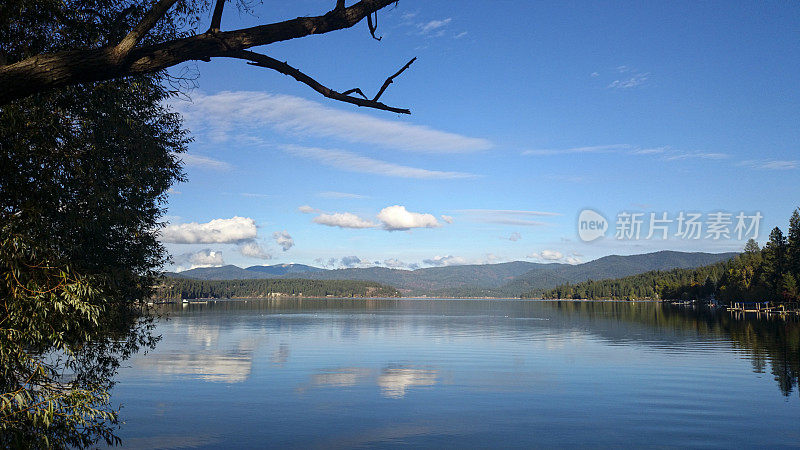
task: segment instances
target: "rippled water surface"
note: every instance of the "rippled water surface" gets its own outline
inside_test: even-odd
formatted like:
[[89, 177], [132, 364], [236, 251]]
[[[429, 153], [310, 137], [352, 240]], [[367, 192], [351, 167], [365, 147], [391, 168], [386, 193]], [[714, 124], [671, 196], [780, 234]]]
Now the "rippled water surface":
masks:
[[164, 336], [155, 351], [134, 357], [121, 372], [112, 398], [123, 406], [121, 435], [127, 448], [343, 447], [550, 447], [554, 446], [661, 447], [800, 447], [800, 397], [797, 390], [800, 331], [797, 322], [774, 319], [735, 320], [727, 313], [698, 312], [650, 303], [509, 301], [497, 300], [401, 300], [271, 299], [168, 306], [170, 320], [160, 322], [157, 332]]

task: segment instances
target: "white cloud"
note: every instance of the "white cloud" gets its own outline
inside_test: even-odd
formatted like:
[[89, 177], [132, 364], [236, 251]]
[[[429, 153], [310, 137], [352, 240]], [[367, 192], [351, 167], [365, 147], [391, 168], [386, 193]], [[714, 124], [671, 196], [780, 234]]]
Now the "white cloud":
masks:
[[682, 151], [674, 149], [668, 146], [652, 147], [639, 147], [627, 144], [615, 144], [611, 145], [586, 146], [561, 149], [536, 149], [523, 151], [521, 155], [545, 156], [575, 154], [611, 154], [618, 155], [623, 154], [649, 156], [658, 157], [664, 161], [675, 161], [691, 159], [703, 159], [716, 160], [728, 158], [728, 154], [717, 152], [702, 152]]
[[725, 159], [730, 156], [724, 153], [700, 152], [672, 152], [665, 155], [663, 159], [667, 161], [683, 160], [690, 159], [707, 159], [714, 160]]
[[405, 207], [400, 205], [394, 205], [383, 209], [378, 213], [377, 217], [381, 222], [384, 229], [391, 231], [407, 230], [413, 228], [431, 228], [440, 227], [439, 223], [433, 215], [425, 213], [416, 213], [407, 211]]
[[398, 205], [383, 208], [377, 215], [378, 223], [349, 212], [326, 213], [309, 207], [302, 207], [301, 211], [319, 213], [319, 215], [313, 219], [313, 222], [323, 225], [335, 227], [360, 229], [367, 228], [374, 228], [380, 226], [384, 229], [390, 231], [399, 231], [408, 230], [412, 228], [432, 228], [441, 226], [432, 214], [409, 212], [404, 206]]
[[521, 226], [529, 226], [534, 227], [545, 226], [549, 224], [547, 222], [528, 220], [521, 219], [503, 218], [499, 218], [495, 219], [478, 220], [487, 223], [492, 223], [504, 225]]
[[451, 224], [454, 222], [454, 218], [448, 215], [441, 215], [442, 220], [449, 224]]
[[547, 249], [542, 251], [539, 253], [532, 253], [526, 257], [528, 258], [552, 262], [559, 262], [569, 264], [578, 264], [582, 263], [581, 255], [574, 252], [570, 255], [565, 255], [559, 251]]
[[516, 232], [513, 232], [507, 239], [513, 242], [519, 241], [522, 237], [520, 233]]
[[293, 155], [311, 159], [326, 165], [342, 170], [354, 172], [408, 178], [433, 179], [456, 179], [473, 178], [477, 175], [467, 173], [446, 171], [439, 171], [417, 168], [395, 164], [359, 155], [345, 151], [291, 145], [284, 147], [287, 152]]
[[455, 211], [467, 215], [473, 221], [487, 223], [492, 223], [505, 225], [524, 226], [541, 226], [548, 225], [548, 223], [536, 220], [530, 220], [529, 217], [550, 217], [561, 216], [560, 213], [540, 211], [522, 210], [483, 209], [482, 209], [466, 209]]
[[167, 243], [189, 244], [228, 243], [236, 243], [242, 241], [254, 239], [257, 234], [255, 221], [250, 218], [236, 216], [229, 219], [215, 219], [205, 223], [199, 223], [195, 222], [175, 225], [169, 225], [160, 231], [160, 241]]
[[423, 263], [428, 265], [435, 266], [443, 266], [460, 265], [464, 265], [469, 263], [466, 259], [462, 257], [458, 257], [451, 255], [445, 256], [436, 256], [430, 259], [423, 260]]
[[575, 147], [563, 149], [536, 149], [523, 151], [521, 155], [529, 155], [544, 156], [555, 155], [570, 154], [593, 153], [608, 153], [631, 148], [631, 146], [626, 144], [614, 144], [612, 145], [605, 145], [591, 146]]
[[[642, 85], [648, 80], [649, 76], [649, 72], [645, 73], [635, 73], [631, 76], [623, 79], [619, 79], [615, 80], [608, 85], [608, 88], [613, 89], [629, 89], [637, 87]], [[621, 73], [625, 73], [630, 71], [626, 69], [626, 70], [619, 72]]]
[[334, 227], [347, 228], [354, 228], [358, 229], [363, 228], [371, 228], [377, 226], [377, 225], [352, 213], [346, 212], [342, 213], [337, 213], [329, 214], [323, 213], [313, 219], [313, 222], [323, 225]]
[[273, 233], [273, 238], [276, 242], [282, 249], [284, 252], [287, 251], [295, 245], [293, 239], [286, 230], [281, 231], [277, 231]]
[[239, 252], [244, 256], [252, 258], [263, 259], [271, 259], [272, 255], [270, 254], [255, 241], [243, 242], [239, 247]]
[[310, 214], [314, 213], [314, 214], [323, 212], [319, 210], [312, 207], [308, 205], [303, 205], [298, 207], [298, 211], [302, 212], [300, 213]]
[[405, 269], [414, 270], [420, 267], [417, 263], [406, 263], [395, 258], [391, 258], [383, 261], [383, 265], [389, 268], [400, 269]]
[[554, 260], [558, 260], [563, 258], [564, 256], [563, 254], [557, 251], [551, 250], [543, 250], [540, 255], [542, 259], [553, 261]]
[[186, 154], [186, 153], [178, 154], [178, 156], [183, 162], [186, 167], [193, 167], [201, 169], [205, 169], [225, 171], [229, 170], [233, 167], [226, 162], [203, 156]]
[[253, 198], [271, 198], [275, 196], [270, 194], [252, 193], [247, 192], [243, 192], [239, 194], [244, 197]]
[[666, 146], [662, 146], [664, 147], [648, 148], [636, 149], [631, 152], [632, 154], [645, 155], [661, 154], [669, 152], [670, 148]]
[[499, 215], [526, 216], [561, 216], [561, 213], [529, 210], [492, 209], [460, 209], [462, 210], [455, 210], [460, 213], [472, 214]]
[[384, 260], [383, 264], [387, 267], [392, 268], [405, 268], [406, 264], [398, 259], [392, 258]]
[[192, 253], [186, 253], [175, 257], [174, 261], [176, 265], [176, 270], [180, 271], [185, 270], [204, 267], [218, 267], [225, 264], [223, 259], [222, 252], [218, 251], [213, 251], [209, 249], [204, 249], [200, 251]]
[[326, 260], [323, 258], [315, 258], [314, 262], [324, 268], [334, 268], [336, 265], [338, 260], [335, 258], [330, 258]]
[[747, 167], [754, 169], [775, 170], [791, 170], [800, 168], [800, 160], [748, 160], [746, 161], [742, 161], [737, 165]]
[[268, 125], [279, 131], [296, 134], [339, 139], [347, 142], [362, 143], [403, 150], [433, 153], [457, 153], [491, 149], [492, 143], [485, 139], [468, 137], [395, 120], [379, 119], [366, 114], [335, 109], [316, 102], [293, 96], [271, 94], [263, 92], [231, 91], [209, 95], [198, 93], [192, 94], [192, 103], [180, 102], [173, 105], [184, 117], [190, 129], [206, 130], [207, 134], [218, 140], [230, 139], [236, 126], [260, 127]]
[[466, 258], [452, 255], [442, 256], [437, 256], [428, 259], [424, 259], [421, 263], [432, 266], [444, 266], [467, 265], [475, 265], [494, 264], [502, 260], [501, 258], [496, 255], [491, 253], [487, 253], [483, 257], [471, 258]]
[[447, 18], [440, 20], [433, 20], [426, 22], [418, 24], [417, 26], [419, 29], [421, 34], [426, 34], [439, 29], [445, 26], [451, 22], [453, 18]]
[[353, 193], [349, 193], [333, 191], [326, 191], [318, 193], [318, 197], [333, 199], [361, 199], [368, 198], [368, 196]]
[[355, 256], [346, 256], [341, 258], [340, 263], [342, 267], [348, 268], [357, 267], [361, 265], [362, 261], [359, 257]]

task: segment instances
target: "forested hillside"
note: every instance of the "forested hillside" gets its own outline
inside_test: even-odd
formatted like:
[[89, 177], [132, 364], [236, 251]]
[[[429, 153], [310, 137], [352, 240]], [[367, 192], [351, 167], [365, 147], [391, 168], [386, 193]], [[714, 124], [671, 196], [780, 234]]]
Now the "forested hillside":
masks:
[[731, 260], [707, 266], [693, 269], [675, 269], [667, 271], [653, 271], [623, 278], [599, 280], [589, 280], [575, 284], [563, 284], [541, 294], [537, 291], [529, 291], [521, 296], [525, 298], [576, 299], [602, 299], [625, 300], [648, 299], [689, 299], [705, 297], [707, 293], [713, 293], [716, 286], [731, 265]]
[[[492, 290], [497, 296], [497, 289], [516, 277], [537, 268], [549, 265], [516, 261], [507, 263], [478, 265], [464, 265], [407, 270], [392, 269], [380, 267], [344, 269], [322, 271], [311, 274], [291, 275], [286, 277], [301, 277], [315, 279], [339, 280], [350, 279], [375, 281], [393, 286], [403, 291], [405, 295], [436, 295], [436, 291], [447, 290], [458, 290], [466, 292]], [[481, 296], [477, 294], [468, 296]]]
[[[800, 209], [794, 211], [790, 221], [787, 238], [778, 226], [772, 230], [769, 240], [762, 250], [752, 238], [746, 245], [743, 253], [728, 261], [693, 269], [676, 269], [668, 271], [654, 271], [624, 278], [595, 281], [591, 280], [575, 284], [566, 283], [544, 293], [543, 298], [615, 299], [627, 300], [638, 299], [667, 299], [700, 300], [715, 298], [723, 303], [765, 301], [791, 303], [800, 301], [800, 289], [797, 284], [800, 279]], [[540, 292], [530, 290], [522, 297], [538, 297]]]
[[382, 267], [354, 268], [328, 270], [299, 265], [254, 266], [244, 269], [231, 265], [219, 267], [199, 268], [169, 275], [178, 278], [191, 278], [207, 280], [257, 279], [286, 279], [295, 278], [325, 280], [355, 280], [368, 281], [389, 285], [401, 291], [406, 296], [467, 297], [518, 297], [525, 292], [535, 292], [539, 295], [561, 284], [627, 276], [654, 270], [667, 270], [675, 268], [694, 268], [729, 259], [736, 253], [713, 254], [664, 251], [649, 254], [622, 256], [614, 255], [577, 265], [554, 263], [535, 263], [519, 261], [498, 264], [464, 265], [405, 270]]
[[539, 296], [560, 285], [578, 283], [590, 280], [599, 280], [620, 278], [640, 274], [651, 271], [668, 271], [673, 269], [692, 268], [700, 267], [727, 260], [734, 257], [737, 253], [725, 253], [717, 254], [696, 252], [692, 253], [669, 251], [662, 251], [653, 253], [626, 256], [612, 255], [582, 264], [576, 265], [561, 265], [546, 269], [530, 272], [517, 278], [503, 288], [510, 295], [518, 296], [523, 293], [530, 296]]

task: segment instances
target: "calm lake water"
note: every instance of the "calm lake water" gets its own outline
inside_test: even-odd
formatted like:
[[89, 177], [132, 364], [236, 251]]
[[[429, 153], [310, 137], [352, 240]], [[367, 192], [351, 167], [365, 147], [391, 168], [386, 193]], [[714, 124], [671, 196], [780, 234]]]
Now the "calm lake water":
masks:
[[555, 446], [658, 447], [800, 447], [800, 400], [797, 384], [800, 368], [800, 328], [796, 321], [756, 319], [734, 320], [729, 313], [699, 312], [651, 303], [473, 300], [404, 300], [271, 299], [168, 306], [170, 320], [160, 322], [157, 332], [164, 337], [155, 350], [129, 360], [119, 376], [112, 398], [123, 405], [121, 435], [127, 448], [355, 447], [551, 447]]

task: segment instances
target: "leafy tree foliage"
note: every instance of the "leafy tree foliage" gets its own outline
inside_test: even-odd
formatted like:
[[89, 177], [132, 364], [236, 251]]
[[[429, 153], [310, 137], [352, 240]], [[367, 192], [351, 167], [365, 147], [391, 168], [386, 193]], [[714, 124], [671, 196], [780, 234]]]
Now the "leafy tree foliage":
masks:
[[[133, 302], [147, 297], [166, 255], [155, 236], [169, 187], [183, 176], [176, 154], [184, 151], [189, 138], [178, 116], [163, 105], [170, 94], [164, 73], [74, 86], [31, 96], [0, 106], [0, 293], [0, 447], [86, 447], [100, 440], [113, 444], [117, 414], [109, 400], [112, 377], [121, 361], [142, 346], [152, 346], [157, 338], [151, 335], [152, 317]], [[0, 4], [0, 45], [3, 63], [14, 62], [39, 53], [116, 41], [127, 23], [135, 22], [146, 9], [148, 2], [78, 1], [10, 1]], [[160, 24], [151, 36], [177, 36], [182, 34], [177, 16]], [[185, 3], [173, 14], [185, 16], [194, 6]]]

